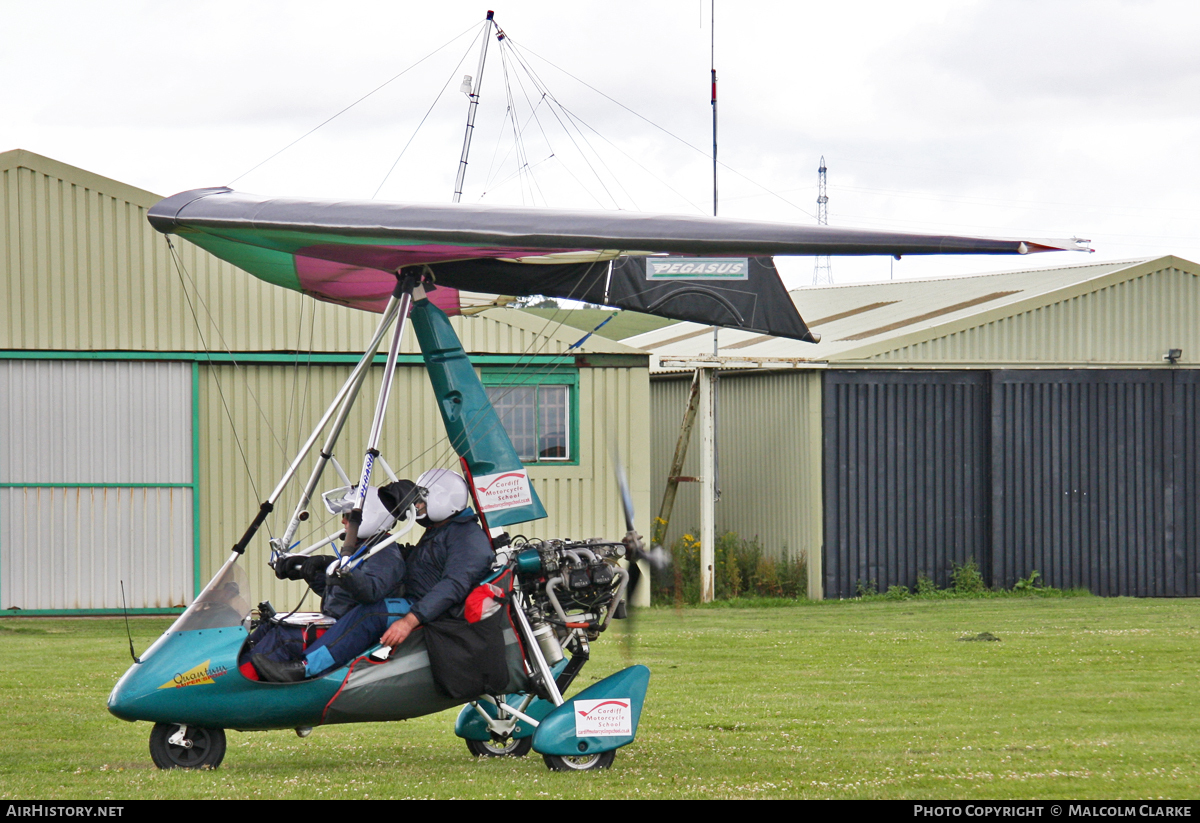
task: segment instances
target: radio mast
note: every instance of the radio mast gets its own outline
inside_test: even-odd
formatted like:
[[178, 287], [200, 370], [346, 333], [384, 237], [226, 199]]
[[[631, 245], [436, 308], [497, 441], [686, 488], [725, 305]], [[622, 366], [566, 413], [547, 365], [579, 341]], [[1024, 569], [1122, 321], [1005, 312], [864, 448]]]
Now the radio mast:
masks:
[[[818, 175], [817, 219], [818, 225], [828, 225], [827, 171], [825, 159], [821, 156]], [[829, 255], [816, 256], [812, 285], [832, 285], [833, 281]]]

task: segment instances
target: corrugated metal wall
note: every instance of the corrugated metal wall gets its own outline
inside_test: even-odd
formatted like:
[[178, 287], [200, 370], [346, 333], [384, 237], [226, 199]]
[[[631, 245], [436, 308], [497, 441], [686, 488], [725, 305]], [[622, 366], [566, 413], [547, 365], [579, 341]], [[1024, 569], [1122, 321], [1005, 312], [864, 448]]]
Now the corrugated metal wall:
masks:
[[[192, 600], [193, 497], [191, 488], [102, 487], [0, 488], [0, 609], [121, 609], [127, 603], [130, 609], [181, 607]], [[127, 600], [122, 602], [121, 583]]]
[[944, 372], [838, 371], [825, 374], [824, 425], [824, 592], [826, 597], [855, 597], [860, 586], [886, 591], [891, 585], [913, 586], [921, 574], [945, 588], [954, 565], [973, 559], [987, 566], [989, 489], [987, 471], [989, 441], [987, 437], [988, 395], [986, 372]]
[[0, 360], [0, 483], [192, 483], [191, 430], [191, 366], [187, 363], [88, 361]]
[[860, 583], [874, 583], [881, 592], [893, 585], [913, 586], [919, 573], [947, 586], [951, 564], [975, 559], [989, 584], [1008, 587], [1037, 569], [1047, 584], [1062, 588], [1083, 586], [1100, 595], [1193, 596], [1200, 594], [1197, 530], [1200, 384], [1196, 370], [927, 371], [839, 371], [826, 374], [825, 429], [825, 596], [853, 597]]
[[[185, 242], [175, 241], [184, 273], [173, 264], [165, 238], [146, 222], [146, 213], [157, 197], [51, 161], [38, 160], [48, 171], [19, 168], [0, 170], [0, 325], [0, 349], [50, 350], [215, 351], [280, 351], [306, 347], [310, 339], [317, 351], [362, 351], [377, 320], [377, 316], [322, 303], [313, 321], [314, 302], [294, 292], [267, 285]], [[297, 330], [303, 328], [305, 336], [298, 347]]]
[[0, 362], [0, 556], [0, 608], [41, 609], [122, 608], [119, 581], [124, 581], [129, 608], [158, 608], [184, 604], [192, 593], [193, 502], [192, 477], [192, 372], [190, 364], [173, 363], [17, 360]]
[[1197, 470], [1200, 454], [1196, 447], [1198, 383], [1196, 372], [1175, 370], [1133, 371], [995, 372], [994, 380], [993, 444], [995, 583], [1007, 587], [1037, 568], [1054, 587], [1087, 587], [1093, 594], [1143, 596], [1196, 596], [1200, 591], [1196, 528]]
[[[718, 380], [717, 443], [721, 497], [715, 508], [717, 533], [732, 531], [745, 538], [756, 538], [771, 557], [806, 555], [811, 567], [820, 560], [821, 533], [821, 450], [820, 441], [821, 375], [813, 370], [730, 374]], [[678, 379], [656, 379], [651, 385], [651, 414], [654, 421], [652, 515], [657, 515], [675, 449], [691, 379], [689, 375]], [[699, 483], [682, 483], [679, 488], [667, 538], [668, 545], [685, 532], [698, 533], [699, 516]], [[683, 472], [685, 476], [699, 476], [699, 436], [694, 430]]]
[[[178, 238], [173, 241], [182, 267], [174, 264], [165, 237], [150, 226], [145, 215], [158, 197], [41, 157], [38, 170], [18, 167], [0, 171], [0, 349], [163, 352], [200, 351], [278, 352], [283, 351], [362, 352], [376, 327], [378, 315], [314, 301], [301, 294], [266, 284]], [[452, 318], [466, 351], [559, 354], [581, 335], [575, 329], [560, 334], [556, 323], [504, 311], [513, 322]], [[623, 350], [597, 337], [586, 347], [589, 352]], [[407, 334], [403, 352], [419, 353], [414, 335]]]

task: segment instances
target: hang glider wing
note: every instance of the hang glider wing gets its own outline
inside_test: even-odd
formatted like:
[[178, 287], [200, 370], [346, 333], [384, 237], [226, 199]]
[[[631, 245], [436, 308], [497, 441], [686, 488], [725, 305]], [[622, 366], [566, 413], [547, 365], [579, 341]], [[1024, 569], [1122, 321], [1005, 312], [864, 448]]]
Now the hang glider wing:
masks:
[[[894, 233], [693, 216], [667, 216], [628, 212], [551, 211], [502, 206], [428, 205], [258, 197], [222, 187], [183, 192], [161, 201], [149, 211], [149, 220], [160, 232], [176, 234], [264, 280], [322, 300], [381, 312], [395, 285], [395, 272], [407, 266], [430, 266], [439, 288], [429, 294], [432, 301], [449, 314], [459, 310], [459, 291], [559, 297], [639, 310], [666, 317], [804, 340], [814, 339], [789, 297], [769, 257], [777, 255], [1022, 254], [1041, 251], [1086, 249], [1082, 241], [1001, 239]], [[741, 271], [721, 272], [719, 261], [681, 262], [671, 271], [658, 272], [661, 254], [693, 258], [745, 258]]]

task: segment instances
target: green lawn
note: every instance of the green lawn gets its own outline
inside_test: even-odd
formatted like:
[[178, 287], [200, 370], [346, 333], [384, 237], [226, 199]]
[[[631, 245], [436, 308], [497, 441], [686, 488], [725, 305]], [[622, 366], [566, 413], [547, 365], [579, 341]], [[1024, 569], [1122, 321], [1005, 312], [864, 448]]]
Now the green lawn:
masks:
[[[535, 754], [520, 760], [475, 760], [452, 732], [453, 713], [402, 723], [320, 728], [303, 741], [290, 732], [230, 733], [226, 762], [215, 772], [159, 772], [151, 766], [146, 746], [149, 725], [120, 722], [105, 712], [106, 694], [129, 661], [122, 620], [0, 619], [0, 799], [135, 798], [531, 797], [1094, 798], [1196, 798], [1200, 790], [1200, 601], [1079, 598], [800, 604], [789, 608], [642, 610], [631, 643], [616, 628], [598, 644], [581, 680], [589, 682], [632, 662], [646, 663], [654, 672], [637, 742], [622, 750], [608, 773], [552, 774]], [[137, 650], [143, 650], [167, 620], [132, 620]], [[1001, 642], [960, 642], [988, 631]]]

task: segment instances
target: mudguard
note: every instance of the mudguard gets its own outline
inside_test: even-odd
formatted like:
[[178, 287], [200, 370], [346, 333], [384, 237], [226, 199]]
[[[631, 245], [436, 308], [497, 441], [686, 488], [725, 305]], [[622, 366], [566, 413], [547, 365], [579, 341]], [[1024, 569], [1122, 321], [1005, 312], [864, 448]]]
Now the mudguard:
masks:
[[635, 737], [649, 681], [650, 671], [646, 666], [638, 665], [625, 669], [590, 686], [549, 713], [534, 732], [532, 746], [537, 753], [564, 756], [576, 756], [613, 750], [632, 742]]

